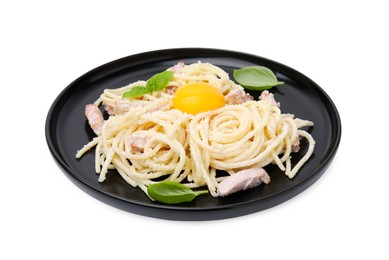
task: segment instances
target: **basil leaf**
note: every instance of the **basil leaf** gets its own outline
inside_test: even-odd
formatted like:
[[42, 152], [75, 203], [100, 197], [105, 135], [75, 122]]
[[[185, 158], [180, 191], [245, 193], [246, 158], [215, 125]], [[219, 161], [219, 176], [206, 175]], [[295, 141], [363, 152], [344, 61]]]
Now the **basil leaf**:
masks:
[[161, 90], [166, 87], [168, 83], [172, 80], [174, 72], [170, 71], [166, 71], [156, 74], [148, 80], [145, 87], [153, 91], [157, 91]]
[[128, 98], [142, 96], [142, 95], [150, 93], [164, 89], [172, 79], [174, 74], [174, 72], [170, 71], [163, 71], [165, 72], [158, 73], [153, 76], [147, 81], [146, 86], [136, 86], [132, 88], [128, 91], [124, 93], [123, 92], [122, 98]]
[[269, 89], [275, 86], [280, 85], [285, 83], [278, 81], [275, 75], [271, 70], [266, 67], [262, 66], [250, 66], [240, 69], [236, 69], [232, 72], [235, 79], [239, 84], [248, 89], [253, 90], [262, 90]]
[[140, 86], [135, 86], [128, 91], [124, 93], [123, 94], [122, 98], [126, 98], [135, 97], [141, 96], [145, 94], [150, 93], [150, 92], [146, 87]]
[[158, 183], [152, 184], [148, 186], [147, 191], [150, 197], [155, 200], [167, 204], [175, 204], [179, 203], [192, 201], [196, 197], [201, 194], [208, 193], [208, 190], [194, 191], [182, 184], [177, 182], [167, 181], [163, 181]]

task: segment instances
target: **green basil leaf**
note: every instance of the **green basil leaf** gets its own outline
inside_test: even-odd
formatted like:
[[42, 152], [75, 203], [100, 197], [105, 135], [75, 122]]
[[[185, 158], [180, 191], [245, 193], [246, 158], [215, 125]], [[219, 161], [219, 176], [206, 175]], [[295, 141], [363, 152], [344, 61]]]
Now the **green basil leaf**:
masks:
[[248, 89], [253, 90], [262, 90], [269, 89], [275, 86], [280, 85], [285, 83], [278, 81], [275, 75], [269, 68], [262, 66], [250, 66], [240, 69], [236, 69], [232, 72], [235, 79], [239, 84]]
[[148, 186], [147, 191], [150, 197], [155, 200], [167, 204], [175, 204], [179, 203], [192, 201], [196, 197], [201, 194], [208, 193], [208, 190], [194, 191], [182, 184], [177, 182], [167, 181], [163, 181], [158, 183], [152, 184]]
[[146, 88], [150, 89], [152, 91], [157, 91], [161, 90], [166, 87], [171, 80], [172, 80], [174, 72], [170, 71], [166, 71], [156, 74], [148, 80], [146, 84]]
[[150, 93], [150, 92], [146, 87], [140, 86], [135, 86], [128, 91], [124, 93], [123, 94], [122, 98], [126, 98], [135, 97], [141, 96], [145, 94]]
[[174, 74], [174, 72], [170, 71], [163, 71], [165, 72], [158, 73], [153, 76], [147, 81], [146, 86], [136, 86], [132, 88], [128, 91], [124, 93], [123, 92], [122, 98], [128, 98], [142, 96], [142, 95], [150, 93], [164, 89], [172, 79]]

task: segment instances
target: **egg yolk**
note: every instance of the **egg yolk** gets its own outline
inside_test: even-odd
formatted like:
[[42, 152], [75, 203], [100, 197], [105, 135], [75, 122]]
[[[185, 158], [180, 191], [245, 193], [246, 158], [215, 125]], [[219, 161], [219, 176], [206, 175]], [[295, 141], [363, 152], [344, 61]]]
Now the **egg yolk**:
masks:
[[219, 108], [224, 106], [224, 96], [220, 90], [211, 85], [207, 83], [192, 83], [179, 88], [175, 93], [173, 99], [173, 107], [186, 113], [195, 114]]

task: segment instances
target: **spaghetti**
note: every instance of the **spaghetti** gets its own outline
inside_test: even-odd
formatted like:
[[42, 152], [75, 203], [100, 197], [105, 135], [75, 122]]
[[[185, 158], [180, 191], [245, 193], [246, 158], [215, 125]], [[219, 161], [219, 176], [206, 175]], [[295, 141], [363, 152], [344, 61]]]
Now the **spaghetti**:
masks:
[[[130, 186], [141, 188], [147, 194], [147, 186], [161, 180], [180, 182], [191, 188], [207, 186], [212, 196], [218, 196], [217, 186], [227, 175], [232, 175], [241, 170], [275, 164], [290, 178], [294, 177], [299, 170], [313, 153], [315, 142], [311, 135], [300, 128], [314, 126], [311, 121], [299, 119], [290, 114], [282, 114], [279, 106], [265, 95], [259, 100], [254, 100], [220, 68], [211, 64], [198, 62], [190, 65], [178, 64], [168, 70], [174, 71], [173, 78], [165, 89], [146, 94], [136, 98], [122, 99], [122, 94], [135, 86], [146, 86], [146, 81], [139, 81], [117, 89], [106, 89], [94, 104], [96, 106], [103, 104], [110, 116], [101, 124], [101, 133], [77, 152], [76, 157], [80, 158], [85, 152], [95, 147], [95, 169], [101, 183], [105, 180], [109, 169], [115, 169]], [[208, 83], [217, 89], [225, 96], [226, 104], [219, 108], [195, 114], [189, 114], [173, 107], [173, 98], [176, 90], [190, 83]], [[304, 156], [292, 167], [291, 154], [299, 150], [300, 137], [307, 139], [309, 146]], [[222, 177], [218, 170], [226, 172]]]

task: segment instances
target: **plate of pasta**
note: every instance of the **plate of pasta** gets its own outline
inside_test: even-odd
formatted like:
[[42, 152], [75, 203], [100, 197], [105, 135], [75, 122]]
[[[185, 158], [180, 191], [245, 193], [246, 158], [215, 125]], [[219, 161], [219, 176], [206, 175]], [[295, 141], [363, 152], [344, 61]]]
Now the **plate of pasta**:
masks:
[[130, 212], [152, 217], [176, 220], [208, 220], [235, 217], [260, 211], [277, 205], [295, 196], [310, 186], [325, 172], [335, 155], [341, 139], [341, 123], [339, 114], [331, 99], [320, 86], [300, 72], [278, 62], [250, 54], [227, 50], [196, 48], [183, 48], [152, 51], [122, 58], [100, 66], [82, 75], [63, 90], [52, 104], [46, 119], [46, 137], [49, 148], [55, 160], [71, 181], [90, 195], [110, 205]]

